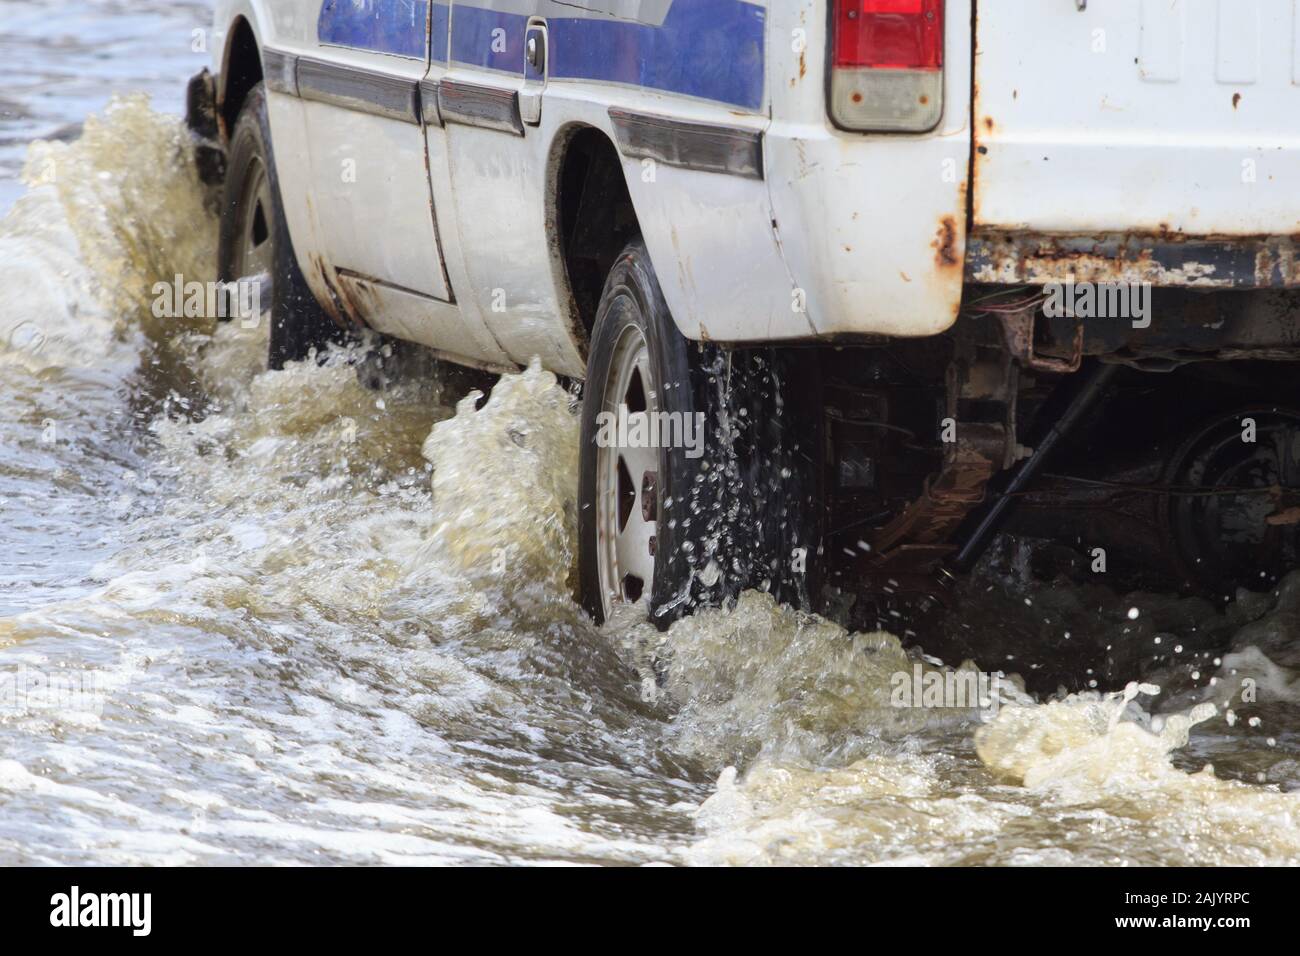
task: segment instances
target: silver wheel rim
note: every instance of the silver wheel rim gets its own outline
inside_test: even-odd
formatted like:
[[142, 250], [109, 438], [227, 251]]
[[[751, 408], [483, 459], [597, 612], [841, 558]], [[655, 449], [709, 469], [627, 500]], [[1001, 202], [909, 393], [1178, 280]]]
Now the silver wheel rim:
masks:
[[[653, 442], [646, 443], [649, 447], [620, 447], [617, 439], [598, 446], [596, 456], [596, 487], [598, 568], [604, 613], [607, 620], [616, 604], [650, 600], [655, 565], [656, 531], [658, 513], [659, 453]], [[621, 407], [627, 410], [624, 414], [655, 413], [658, 407], [658, 390], [651, 371], [649, 350], [643, 333], [634, 325], [624, 327], [614, 348], [601, 409], [619, 421]]]
[[273, 207], [269, 180], [264, 163], [255, 156], [250, 162], [236, 211], [236, 240], [231, 267], [234, 281], [273, 276]]

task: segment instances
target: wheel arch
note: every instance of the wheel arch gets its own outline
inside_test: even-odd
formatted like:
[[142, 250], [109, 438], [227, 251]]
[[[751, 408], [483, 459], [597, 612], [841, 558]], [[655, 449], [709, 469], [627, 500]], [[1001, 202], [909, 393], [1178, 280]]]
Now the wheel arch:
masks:
[[218, 77], [217, 100], [223, 135], [227, 140], [249, 91], [264, 78], [260, 43], [251, 21], [242, 14], [232, 20], [227, 35]]
[[606, 279], [621, 250], [641, 231], [617, 146], [604, 129], [576, 121], [560, 129], [553, 138], [548, 165], [547, 188], [547, 230], [556, 284], [569, 315], [570, 329], [585, 355]]

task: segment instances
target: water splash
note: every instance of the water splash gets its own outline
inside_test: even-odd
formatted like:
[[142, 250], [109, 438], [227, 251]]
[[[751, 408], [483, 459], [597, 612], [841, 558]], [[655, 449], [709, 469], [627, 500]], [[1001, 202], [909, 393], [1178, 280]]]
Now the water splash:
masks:
[[[1270, 750], [1270, 785], [1224, 778], [1188, 757], [1215, 740], [1237, 777], [1250, 780], [1265, 736], [1295, 736], [1294, 580], [1239, 620], [1239, 642], [1200, 680], [1169, 673], [1162, 696], [1081, 694], [1039, 703], [1011, 675], [999, 684], [997, 709], [897, 705], [898, 674], [952, 672], [888, 634], [854, 634], [754, 593], [658, 632], [632, 607], [598, 631], [572, 600], [577, 425], [569, 394], [537, 366], [501, 379], [485, 402], [435, 375], [377, 393], [357, 379], [364, 346], [266, 373], [265, 330], [155, 320], [147, 305], [153, 281], [210, 276], [212, 224], [177, 122], [122, 101], [77, 142], [33, 147], [30, 191], [0, 224], [0, 244], [19, 274], [11, 315], [30, 338], [4, 345], [0, 495], [10, 553], [30, 556], [26, 578], [14, 571], [0, 624], [0, 669], [94, 669], [107, 691], [98, 712], [25, 709], [0, 718], [1, 860], [28, 862], [475, 862], [1212, 863], [1300, 862], [1292, 745]], [[1239, 699], [1246, 676], [1255, 680], [1263, 711]], [[57, 421], [56, 441], [42, 443], [45, 419]]]
[[153, 283], [180, 274], [198, 279], [210, 278], [215, 266], [215, 223], [191, 162], [189, 137], [176, 120], [153, 113], [143, 95], [115, 99], [103, 116], [88, 119], [81, 137], [71, 142], [34, 142], [22, 175], [29, 189], [0, 223], [0, 253], [6, 261], [8, 301], [0, 344], [0, 356], [37, 370], [53, 366], [127, 369], [140, 357], [143, 335], [165, 336], [177, 333], [176, 319], [163, 326], [152, 316]]

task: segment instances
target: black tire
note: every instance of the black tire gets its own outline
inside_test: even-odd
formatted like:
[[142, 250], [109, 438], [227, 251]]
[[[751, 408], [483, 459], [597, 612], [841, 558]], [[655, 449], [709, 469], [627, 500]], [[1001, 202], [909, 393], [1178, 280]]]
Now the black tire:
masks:
[[676, 329], [645, 247], [639, 238], [625, 248], [613, 266], [604, 289], [592, 333], [582, 412], [579, 496], [579, 579], [582, 604], [598, 623], [605, 618], [600, 570], [598, 488], [598, 414], [606, 409], [613, 352], [627, 325], [634, 325], [644, 337], [658, 397], [657, 410], [704, 417], [704, 455], [692, 459], [682, 447], [659, 448], [653, 583], [650, 588], [650, 617], [660, 628], [700, 607], [723, 605], [750, 587], [769, 591], [780, 601], [811, 610], [821, 590], [823, 558], [822, 402], [816, 352], [781, 349], [731, 349], [689, 341]]
[[245, 198], [249, 178], [260, 166], [269, 182], [270, 209], [258, 211], [273, 247], [270, 252], [272, 289], [268, 368], [279, 369], [288, 362], [304, 359], [313, 351], [346, 337], [344, 330], [328, 316], [317, 301], [299, 268], [284, 215], [273, 150], [264, 86], [260, 82], [249, 91], [239, 113], [229, 145], [225, 186], [222, 200], [218, 253], [218, 278], [225, 283], [239, 279], [236, 266], [245, 218], [254, 214]]

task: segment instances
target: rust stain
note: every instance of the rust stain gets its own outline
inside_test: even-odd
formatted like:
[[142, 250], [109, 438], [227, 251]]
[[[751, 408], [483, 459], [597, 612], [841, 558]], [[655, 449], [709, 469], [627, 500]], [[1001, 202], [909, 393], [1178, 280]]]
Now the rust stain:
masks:
[[[1011, 235], [988, 244], [977, 257], [982, 259], [974, 277], [976, 281], [1014, 281], [1035, 284], [1057, 280], [1067, 275], [1080, 282], [1150, 282], [1155, 284], [1207, 288], [1229, 288], [1235, 282], [1223, 260], [1208, 253], [1203, 258], [1188, 254], [1174, 261], [1161, 257], [1156, 246], [1181, 246], [1194, 239], [1163, 224], [1157, 233], [1127, 235], [1121, 238], [1097, 234], [1089, 244], [1065, 246], [1044, 236], [1024, 243]], [[1232, 243], [1258, 242], [1262, 245], [1254, 251], [1254, 284], [1262, 287], [1291, 286], [1300, 282], [1300, 256], [1291, 243], [1272, 236], [1246, 237], [1196, 236], [1195, 241]]]
[[317, 255], [311, 255], [311, 266], [316, 272], [329, 293], [327, 300], [321, 303], [323, 309], [336, 324], [342, 328], [347, 329], [367, 326], [361, 317], [361, 313], [347, 295], [346, 290], [333, 280], [331, 271]]
[[1255, 272], [1257, 279], [1261, 277], [1269, 277], [1272, 275], [1274, 263], [1274, 257], [1266, 247], [1259, 250], [1256, 255]]
[[[799, 82], [805, 78], [807, 73], [806, 53], [807, 49], [807, 42], [803, 41], [799, 50], [799, 67], [798, 78], [791, 78], [791, 88], [795, 88]], [[799, 35], [805, 37], [807, 32], [803, 29], [806, 25], [807, 10], [801, 10], [799, 16], [800, 29], [795, 32]]]
[[353, 298], [348, 287], [340, 283], [330, 285], [332, 291], [342, 304], [343, 310], [357, 325], [365, 325], [361, 318], [364, 311]]
[[1233, 109], [1236, 110], [1242, 98], [1242, 94], [1240, 92], [1236, 92], [1233, 96], [1232, 101]]
[[970, 178], [963, 178], [959, 185], [957, 210], [959, 215], [968, 223], [973, 222], [972, 217], [978, 214], [978, 197], [972, 199]]
[[986, 116], [983, 121], [986, 129], [990, 132], [994, 131], [995, 123], [994, 119], [990, 116]]
[[1283, 526], [1300, 524], [1300, 507], [1291, 507], [1280, 512], [1267, 516], [1265, 520], [1267, 525], [1274, 526]]
[[936, 251], [936, 262], [941, 269], [951, 268], [960, 265], [956, 249], [957, 243], [957, 229], [954, 217], [950, 215], [944, 217], [941, 221], [937, 236], [932, 246]]
[[[970, 173], [974, 183], [978, 183], [983, 172], [983, 158], [987, 153], [987, 148], [981, 141], [982, 131], [979, 123], [973, 120], [976, 114], [972, 113], [972, 145], [973, 151], [970, 157]], [[972, 197], [969, 192], [963, 194], [962, 208], [966, 210], [969, 220], [972, 224], [980, 222], [980, 191], [974, 188]], [[973, 78], [974, 110], [979, 108], [979, 87], [978, 78]], [[970, 190], [970, 183], [966, 182], [965, 187]], [[986, 122], [992, 119], [988, 116]]]
[[337, 325], [345, 327], [347, 323], [341, 313], [333, 285], [329, 278], [327, 270], [322, 260], [313, 253], [310, 257], [310, 267], [318, 275], [330, 294], [320, 304], [324, 310]]

